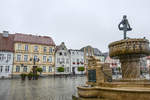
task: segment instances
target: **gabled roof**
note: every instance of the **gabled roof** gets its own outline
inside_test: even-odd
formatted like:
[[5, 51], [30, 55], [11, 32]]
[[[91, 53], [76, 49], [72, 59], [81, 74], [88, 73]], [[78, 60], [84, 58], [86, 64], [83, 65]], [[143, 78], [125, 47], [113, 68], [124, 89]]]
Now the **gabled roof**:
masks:
[[6, 51], [13, 52], [14, 51], [14, 47], [13, 43], [14, 35], [13, 34], [9, 34], [8, 37], [3, 37], [3, 35], [4, 34], [0, 33], [0, 51]]
[[64, 42], [63, 42], [58, 46], [56, 46], [56, 51], [61, 50], [67, 50], [67, 48]]
[[93, 48], [94, 52], [94, 55], [97, 56], [102, 56], [102, 52], [98, 49], [97, 48]]
[[55, 44], [51, 37], [46, 36], [42, 36], [30, 35], [26, 34], [16, 33], [14, 37], [14, 42], [20, 42], [25, 43], [38, 44], [46, 45], [51, 46], [55, 46]]

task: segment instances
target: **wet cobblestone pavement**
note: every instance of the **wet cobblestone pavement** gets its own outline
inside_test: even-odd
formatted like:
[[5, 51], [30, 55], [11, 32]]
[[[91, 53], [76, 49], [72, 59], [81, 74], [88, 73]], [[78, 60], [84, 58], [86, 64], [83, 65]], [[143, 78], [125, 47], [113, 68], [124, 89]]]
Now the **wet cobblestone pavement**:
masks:
[[86, 78], [84, 77], [79, 77], [79, 76], [77, 77], [59, 78], [48, 77], [46, 78], [41, 78], [38, 80], [32, 80], [30, 81], [26, 79], [27, 80], [23, 81], [21, 79], [17, 79], [7, 80], [9, 79], [4, 80], [0, 80], [0, 100], [72, 100], [72, 95], [77, 95], [77, 91], [76, 87], [79, 86], [84, 85], [86, 80]]

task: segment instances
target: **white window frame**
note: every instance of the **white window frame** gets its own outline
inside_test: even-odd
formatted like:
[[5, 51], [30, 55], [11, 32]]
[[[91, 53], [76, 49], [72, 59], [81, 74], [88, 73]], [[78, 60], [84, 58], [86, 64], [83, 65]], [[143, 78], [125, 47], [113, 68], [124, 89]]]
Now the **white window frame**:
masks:
[[48, 62], [52, 63], [52, 56], [49, 56]]
[[43, 56], [43, 62], [47, 62], [47, 56]]
[[43, 66], [42, 70], [43, 68], [43, 72], [46, 72], [46, 66]]
[[38, 51], [38, 46], [34, 46], [34, 51]]
[[29, 50], [29, 47], [26, 43], [25, 45], [25, 49], [24, 47], [25, 51], [27, 51]]
[[28, 60], [28, 55], [24, 55], [24, 62], [27, 62]]
[[[17, 54], [16, 62], [17, 60], [18, 62], [21, 61], [21, 54]], [[19, 60], [19, 58], [20, 58], [20, 59]]]

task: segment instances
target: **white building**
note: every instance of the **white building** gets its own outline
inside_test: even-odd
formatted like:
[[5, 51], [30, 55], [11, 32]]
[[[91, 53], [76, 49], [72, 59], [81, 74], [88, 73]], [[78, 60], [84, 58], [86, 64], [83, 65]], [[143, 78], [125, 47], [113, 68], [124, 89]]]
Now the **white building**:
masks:
[[[120, 59], [113, 59], [109, 57], [111, 56], [107, 56], [105, 60], [105, 63], [107, 63], [111, 66], [109, 67], [113, 69], [112, 70], [113, 74], [118, 73], [118, 71], [119, 71], [120, 74], [121, 70], [121, 64], [119, 60]], [[118, 70], [118, 69], [119, 69], [119, 70]]]
[[[66, 47], [64, 42], [62, 42], [61, 45], [60, 45], [56, 47], [55, 56], [55, 74], [70, 74], [71, 73], [70, 60], [70, 54], [67, 48]], [[63, 67], [64, 68], [64, 72], [59, 72], [58, 69], [59, 67]]]
[[105, 57], [104, 56], [100, 50], [96, 48], [93, 48], [94, 52], [94, 56], [98, 59], [99, 59], [101, 63], [102, 63], [106, 62], [104, 61]]
[[85, 67], [84, 64], [84, 52], [80, 50], [74, 50], [70, 49], [69, 51], [71, 55], [71, 73], [74, 74], [84, 74], [85, 72], [86, 71], [80, 72], [82, 71], [78, 71], [78, 68], [81, 67]]
[[9, 34], [8, 33], [7, 31], [3, 31], [3, 33], [0, 33], [0, 77], [11, 77], [12, 73], [13, 63], [13, 37], [14, 39], [13, 35]]

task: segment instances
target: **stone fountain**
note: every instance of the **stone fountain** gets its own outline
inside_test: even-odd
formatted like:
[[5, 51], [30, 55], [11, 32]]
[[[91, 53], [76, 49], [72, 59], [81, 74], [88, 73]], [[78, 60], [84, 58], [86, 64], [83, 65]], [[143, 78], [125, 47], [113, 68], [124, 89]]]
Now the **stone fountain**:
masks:
[[124, 39], [110, 43], [109, 46], [109, 55], [110, 57], [115, 59], [119, 59], [121, 63], [122, 77], [121, 79], [112, 79], [112, 72], [110, 68], [109, 69], [109, 64], [101, 64], [99, 60], [98, 60], [94, 57], [89, 57], [88, 70], [87, 78], [88, 80], [85, 86], [76, 87], [78, 88], [78, 94], [80, 98], [80, 100], [135, 100], [133, 99], [140, 100], [150, 100], [150, 80], [140, 77], [140, 58], [143, 57], [150, 55], [149, 41], [147, 39], [143, 38], [134, 39], [128, 38], [126, 37], [127, 31], [131, 31], [132, 29], [129, 24], [127, 18], [126, 20], [126, 16], [123, 16], [123, 19], [118, 26], [119, 30], [123, 30], [124, 34]]

